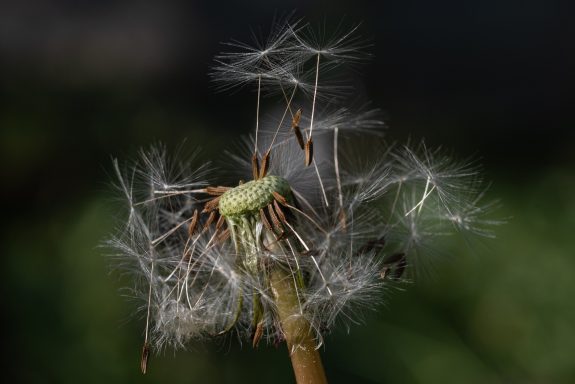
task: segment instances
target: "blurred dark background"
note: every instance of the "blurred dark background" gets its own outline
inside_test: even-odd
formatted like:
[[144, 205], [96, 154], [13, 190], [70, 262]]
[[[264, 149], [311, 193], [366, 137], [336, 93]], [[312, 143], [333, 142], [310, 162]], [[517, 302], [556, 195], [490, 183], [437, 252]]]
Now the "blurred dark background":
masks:
[[475, 156], [484, 164], [486, 178], [493, 181], [489, 196], [503, 201], [498, 216], [510, 218], [508, 224], [497, 229], [497, 238], [475, 247], [452, 243], [453, 260], [440, 264], [434, 278], [424, 279], [387, 298], [385, 306], [366, 314], [365, 323], [337, 331], [327, 339], [323, 355], [331, 382], [404, 383], [575, 383], [575, 248], [572, 234], [575, 228], [574, 115], [566, 100], [573, 89], [574, 49], [567, 2], [539, 0], [515, 1], [269, 1], [236, 2], [72, 1], [2, 1], [0, 5], [0, 177], [3, 200], [1, 250], [4, 376], [17, 382], [52, 383], [85, 383], [168, 382], [173, 383], [292, 382], [291, 369], [285, 349], [261, 346], [257, 351], [233, 343], [193, 345], [188, 352], [167, 352], [151, 361], [149, 376], [138, 374], [143, 322], [129, 318], [134, 306], [119, 295], [118, 290], [126, 282], [110, 271], [109, 262], [96, 247], [116, 222], [110, 202], [111, 156], [130, 159], [138, 148], [159, 140], [175, 146], [187, 137], [187, 145], [203, 147], [206, 158], [222, 156], [220, 149], [253, 129], [254, 98], [216, 93], [207, 76], [214, 56], [230, 38], [250, 42], [252, 31], [265, 33], [275, 17], [293, 12], [314, 24], [361, 23], [360, 34], [372, 42], [373, 59], [361, 68], [365, 96], [384, 111], [392, 139], [425, 138], [430, 146], [443, 145], [462, 157]]

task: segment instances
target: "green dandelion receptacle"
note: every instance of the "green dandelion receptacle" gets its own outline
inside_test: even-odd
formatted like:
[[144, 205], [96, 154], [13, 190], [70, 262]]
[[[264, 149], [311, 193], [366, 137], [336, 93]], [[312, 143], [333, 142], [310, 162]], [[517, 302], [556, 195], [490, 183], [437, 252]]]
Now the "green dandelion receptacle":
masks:
[[228, 218], [260, 213], [259, 211], [269, 205], [274, 200], [273, 191], [289, 200], [291, 195], [291, 190], [287, 180], [281, 177], [270, 175], [258, 180], [254, 180], [247, 182], [225, 192], [221, 197], [219, 201], [219, 211], [221, 215]]

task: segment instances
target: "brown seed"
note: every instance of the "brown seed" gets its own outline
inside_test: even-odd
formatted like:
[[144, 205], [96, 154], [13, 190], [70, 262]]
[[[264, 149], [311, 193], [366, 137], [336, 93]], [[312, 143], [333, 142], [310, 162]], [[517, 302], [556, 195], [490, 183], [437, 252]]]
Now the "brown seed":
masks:
[[188, 229], [189, 236], [192, 237], [196, 227], [198, 220], [198, 210], [196, 209], [193, 214]]
[[267, 174], [269, 166], [270, 150], [268, 150], [265, 154], [262, 160], [261, 169], [260, 167], [259, 177], [260, 179], [265, 177]]
[[224, 216], [220, 216], [216, 224], [216, 230], [219, 230], [222, 226], [224, 224], [225, 220]]
[[263, 335], [263, 323], [261, 320], [257, 325], [255, 330], [254, 333], [252, 342], [253, 348], [257, 348], [258, 345], [260, 340]]
[[302, 150], [304, 149], [304, 140], [299, 126], [299, 122], [301, 117], [301, 109], [298, 109], [292, 120], [292, 128], [294, 131], [297, 141], [299, 145]]
[[299, 123], [301, 118], [302, 112], [301, 108], [299, 109], [298, 109], [293, 117], [292, 122], [292, 128], [297, 127], [299, 127]]
[[224, 193], [230, 189], [230, 187], [220, 186], [216, 186], [218, 187], [207, 187], [205, 190], [207, 194], [215, 196], [218, 196]]
[[304, 142], [304, 139], [300, 129], [299, 126], [296, 126], [292, 129], [294, 129], [294, 131], [298, 144], [303, 151], [305, 146]]
[[258, 179], [259, 173], [259, 162], [258, 158], [257, 153], [254, 153], [252, 157], [252, 169], [253, 179], [256, 180]]
[[313, 142], [311, 138], [311, 136], [306, 143], [305, 146], [305, 165], [308, 166], [310, 165], [313, 159]]
[[273, 229], [271, 225], [268, 220], [264, 210], [262, 209], [260, 209], [260, 216], [265, 228], [272, 232], [273, 232]]
[[227, 240], [230, 236], [230, 230], [231, 229], [227, 228], [219, 234], [217, 235], [216, 242], [221, 243], [222, 243]]
[[208, 217], [208, 218], [205, 223], [203, 229], [203, 231], [207, 230], [214, 220], [216, 215], [216, 212], [214, 211], [212, 211]]
[[283, 226], [282, 226], [280, 221], [277, 216], [271, 203], [268, 206], [268, 211], [269, 215], [271, 218], [273, 225], [280, 234], [284, 232], [283, 230]]
[[148, 362], [150, 349], [149, 344], [145, 342], [142, 349], [141, 358], [141, 364], [140, 366], [142, 374], [146, 374], [147, 370], [147, 366]]
[[204, 206], [202, 213], [205, 213], [210, 212], [217, 208], [218, 208], [219, 202], [221, 196], [218, 196], [208, 201]]
[[287, 200], [281, 195], [277, 192], [276, 191], [272, 191], [272, 195], [274, 196], [274, 199], [284, 206], [287, 206], [288, 204]]
[[281, 221], [282, 222], [287, 222], [286, 217], [278, 203], [277, 200], [274, 200], [273, 203], [275, 211]]

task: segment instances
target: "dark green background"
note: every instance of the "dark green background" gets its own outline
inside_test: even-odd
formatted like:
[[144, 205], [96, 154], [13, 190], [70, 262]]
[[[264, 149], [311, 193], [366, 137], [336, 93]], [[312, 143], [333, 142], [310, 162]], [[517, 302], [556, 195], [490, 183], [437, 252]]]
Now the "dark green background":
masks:
[[322, 352], [330, 382], [447, 383], [565, 383], [575, 382], [575, 241], [575, 191], [573, 115], [567, 104], [568, 91], [573, 91], [573, 50], [566, 6], [556, 1], [349, 1], [289, 2], [255, 1], [248, 4], [224, 5], [218, 2], [74, 1], [36, 1], [0, 3], [0, 160], [2, 204], [2, 352], [3, 376], [16, 382], [53, 383], [151, 383], [292, 382], [291, 369], [285, 348], [239, 346], [237, 341], [192, 345], [187, 353], [167, 351], [150, 362], [150, 374], [142, 378], [138, 369], [143, 322], [130, 316], [135, 306], [120, 296], [119, 289], [126, 284], [96, 247], [115, 225], [113, 197], [109, 185], [112, 172], [110, 157], [131, 158], [138, 148], [160, 140], [174, 146], [187, 138], [186, 145], [203, 147], [205, 159], [223, 157], [222, 149], [251, 130], [254, 122], [253, 94], [215, 94], [207, 75], [213, 56], [223, 48], [219, 43], [230, 39], [249, 40], [251, 31], [266, 30], [274, 17], [295, 9], [311, 23], [362, 22], [360, 33], [371, 41], [374, 58], [361, 69], [365, 99], [382, 108], [390, 126], [388, 137], [400, 139], [425, 137], [430, 146], [444, 145], [462, 157], [473, 155], [484, 163], [486, 178], [493, 181], [489, 196], [503, 201], [497, 217], [509, 218], [507, 224], [496, 229], [498, 239], [475, 243], [456, 242], [446, 245], [453, 256], [439, 264], [436, 273], [389, 295], [385, 305], [366, 313], [364, 324], [341, 328], [328, 337]]

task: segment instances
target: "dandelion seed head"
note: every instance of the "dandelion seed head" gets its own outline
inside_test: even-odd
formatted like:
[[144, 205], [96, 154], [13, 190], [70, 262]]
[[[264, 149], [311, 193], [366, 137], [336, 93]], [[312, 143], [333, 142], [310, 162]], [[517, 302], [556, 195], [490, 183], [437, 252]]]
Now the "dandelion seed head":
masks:
[[[223, 91], [248, 85], [258, 87], [256, 133], [244, 142], [244, 150], [224, 154], [236, 179], [222, 182], [220, 170], [200, 161], [197, 153], [186, 159], [169, 155], [164, 145], [153, 146], [140, 152], [138, 161], [123, 167], [115, 159], [116, 187], [127, 204], [127, 220], [107, 242], [120, 266], [135, 277], [135, 295], [145, 301], [146, 337], [158, 350], [166, 346], [183, 347], [189, 342], [233, 334], [257, 344], [261, 339], [276, 342], [284, 337], [274, 277], [279, 275], [294, 291], [293, 315], [310, 323], [318, 346], [337, 322], [356, 323], [362, 310], [376, 309], [384, 291], [405, 278], [405, 271], [424, 269], [435, 262], [434, 239], [457, 232], [492, 237], [491, 228], [499, 222], [485, 217], [495, 205], [483, 202], [485, 194], [477, 168], [472, 163], [456, 161], [442, 150], [430, 150], [424, 144], [400, 146], [388, 144], [381, 139], [384, 126], [377, 109], [353, 109], [330, 96], [342, 90], [339, 84], [332, 85], [326, 72], [339, 70], [341, 65], [363, 59], [365, 44], [356, 35], [356, 27], [326, 39], [302, 21], [284, 21], [274, 27], [268, 39], [253, 46], [235, 41], [227, 46], [234, 51], [219, 54], [211, 76]], [[259, 124], [260, 90], [274, 94], [282, 105]]]

